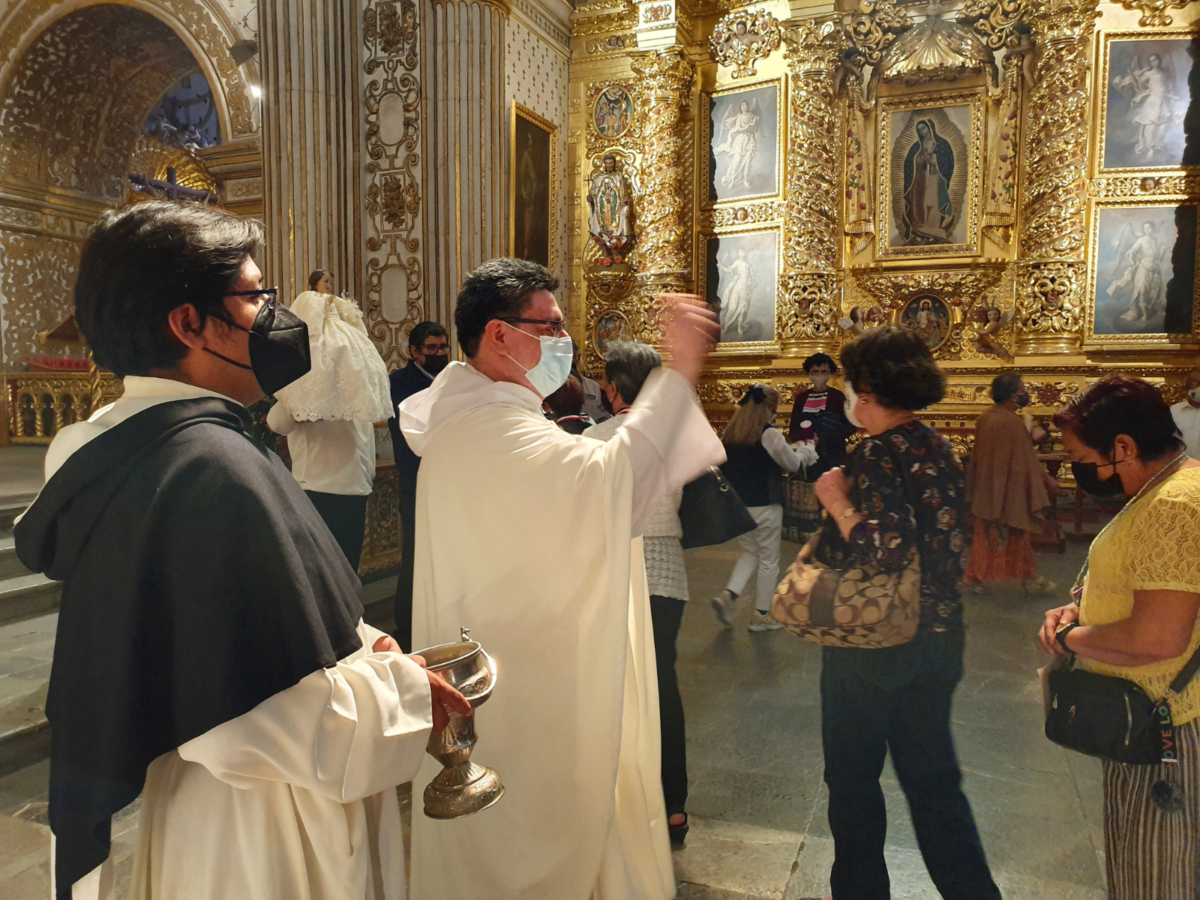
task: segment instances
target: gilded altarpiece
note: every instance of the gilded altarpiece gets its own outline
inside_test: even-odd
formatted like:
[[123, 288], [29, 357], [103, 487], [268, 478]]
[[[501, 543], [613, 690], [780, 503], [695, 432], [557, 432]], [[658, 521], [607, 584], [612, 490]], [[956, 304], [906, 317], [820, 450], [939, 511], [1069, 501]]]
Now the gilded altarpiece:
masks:
[[[1196, 304], [1200, 189], [1200, 142], [1182, 129], [1191, 108], [1192, 59], [1200, 42], [1200, 7], [1147, 0], [969, 0], [965, 3], [852, 0], [825, 7], [802, 3], [705, 0], [631, 4], [599, 0], [576, 8], [571, 86], [571, 322], [589, 371], [598, 374], [607, 341], [656, 335], [655, 288], [683, 288], [704, 297], [720, 312], [723, 338], [698, 393], [719, 428], [751, 382], [768, 380], [787, 396], [806, 383], [800, 364], [813, 351], [833, 353], [866, 329], [892, 322], [921, 334], [948, 375], [948, 397], [926, 415], [968, 453], [976, 418], [990, 405], [989, 382], [1002, 371], [1020, 371], [1033, 393], [1032, 414], [1043, 419], [1097, 376], [1119, 370], [1151, 379], [1177, 401], [1185, 372], [1200, 361], [1200, 305]], [[631, 191], [630, 246], [621, 266], [597, 266], [589, 226], [589, 178], [605, 166], [604, 154], [615, 156]], [[624, 132], [606, 136], [595, 104], [618, 87], [636, 98]], [[767, 288], [774, 294], [774, 328], [762, 327]], [[669, 115], [658, 115], [653, 103], [666, 92]]]

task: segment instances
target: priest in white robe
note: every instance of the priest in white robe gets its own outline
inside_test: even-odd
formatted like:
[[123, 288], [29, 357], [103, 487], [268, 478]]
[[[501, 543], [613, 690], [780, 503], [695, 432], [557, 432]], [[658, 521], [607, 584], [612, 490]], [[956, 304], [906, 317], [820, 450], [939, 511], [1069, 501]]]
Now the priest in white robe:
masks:
[[[479, 715], [475, 760], [496, 769], [508, 792], [493, 808], [452, 822], [414, 821], [412, 895], [417, 900], [657, 900], [676, 894], [660, 776], [657, 686], [640, 533], [663, 495], [725, 459], [722, 447], [696, 401], [694, 385], [717, 333], [713, 315], [690, 299], [677, 299], [669, 347], [673, 362], [650, 377], [618, 436], [607, 443], [565, 433], [542, 415], [542, 400], [564, 382], [572, 358], [550, 272], [536, 264], [508, 259], [487, 262], [467, 278], [455, 311], [457, 336], [468, 362], [450, 364], [429, 388], [400, 404], [400, 425], [409, 444], [422, 459], [417, 492], [414, 646], [421, 647], [456, 640], [460, 626], [466, 626], [498, 663], [498, 687]], [[413, 788], [417, 795], [439, 768], [427, 763]]]
[[396, 788], [418, 772], [429, 734], [446, 723], [445, 706], [470, 714], [463, 697], [362, 619], [358, 579], [314, 507], [277, 457], [249, 437], [247, 407], [309, 370], [305, 323], [276, 305], [252, 257], [262, 238], [261, 226], [222, 211], [188, 204], [149, 202], [104, 214], [82, 251], [75, 315], [99, 363], [125, 378], [124, 397], [58, 433], [46, 456], [47, 483], [15, 527], [16, 550], [24, 565], [64, 582], [47, 708], [52, 734], [49, 799], [55, 900], [113, 900], [110, 817], [141, 795], [131, 894], [137, 900], [404, 900], [405, 868]]

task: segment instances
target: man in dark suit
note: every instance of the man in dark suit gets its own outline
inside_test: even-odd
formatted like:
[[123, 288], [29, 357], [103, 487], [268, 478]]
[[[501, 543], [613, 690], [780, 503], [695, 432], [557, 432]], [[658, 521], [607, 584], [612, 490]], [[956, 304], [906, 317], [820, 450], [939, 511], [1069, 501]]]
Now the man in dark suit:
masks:
[[[401, 647], [410, 652], [412, 648], [412, 622], [416, 487], [420, 459], [408, 446], [399, 429], [398, 419], [394, 416], [388, 420], [399, 483], [399, 508], [402, 526], [402, 559], [394, 602], [395, 628], [394, 636]], [[409, 335], [409, 361], [406, 366], [390, 373], [390, 387], [393, 410], [408, 397], [427, 388], [449, 362], [449, 343], [446, 329], [436, 322], [426, 321], [414, 326]]]

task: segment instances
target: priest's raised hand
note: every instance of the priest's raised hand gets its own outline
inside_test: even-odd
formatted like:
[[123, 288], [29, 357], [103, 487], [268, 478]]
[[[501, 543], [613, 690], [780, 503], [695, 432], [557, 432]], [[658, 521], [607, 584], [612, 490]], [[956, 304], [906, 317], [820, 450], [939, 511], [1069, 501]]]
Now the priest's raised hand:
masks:
[[[554, 294], [559, 282], [535, 263], [500, 258], [481, 265], [462, 285], [455, 312], [456, 335], [467, 362], [452, 362], [428, 389], [401, 403], [400, 425], [410, 447], [420, 456], [414, 586], [414, 645], [429, 646], [454, 640], [466, 625], [499, 664], [498, 687], [479, 714], [477, 760], [497, 770], [508, 789], [500, 803], [477, 815], [446, 822], [414, 820], [412, 894], [419, 900], [653, 900], [675, 896], [660, 773], [657, 691], [640, 533], [663, 496], [725, 459], [723, 449], [695, 399], [694, 385], [716, 336], [715, 318], [692, 298], [668, 297], [667, 345], [672, 367], [651, 373], [617, 436], [606, 443], [567, 433], [541, 415], [542, 401], [568, 378], [573, 353]], [[413, 787], [416, 793], [439, 769], [431, 760]]]
[[258, 224], [209, 207], [150, 202], [104, 214], [82, 250], [74, 313], [98, 363], [124, 378], [124, 397], [59, 432], [46, 455], [46, 486], [15, 528], [17, 553], [26, 566], [64, 582], [47, 710], [52, 729], [49, 818], [56, 839], [55, 880], [58, 899], [111, 896], [110, 817], [142, 794], [130, 896], [176, 900], [403, 898], [405, 891], [402, 831], [395, 787], [417, 774], [431, 729], [449, 707], [463, 712], [466, 701], [415, 661], [378, 642], [385, 635], [363, 623], [356, 575], [314, 507], [279, 459], [248, 436], [248, 405], [307, 372], [309, 343], [304, 324], [276, 303], [252, 258], [264, 235]]

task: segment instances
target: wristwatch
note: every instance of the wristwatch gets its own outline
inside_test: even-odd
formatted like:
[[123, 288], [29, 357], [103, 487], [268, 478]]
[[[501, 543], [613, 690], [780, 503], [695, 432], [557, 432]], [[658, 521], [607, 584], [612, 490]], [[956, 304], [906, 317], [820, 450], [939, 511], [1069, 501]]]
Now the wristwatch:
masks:
[[1056, 640], [1058, 644], [1062, 649], [1064, 653], [1071, 654], [1075, 652], [1068, 647], [1066, 640], [1067, 635], [1081, 624], [1077, 621], [1068, 624], [1059, 629], [1056, 633]]

